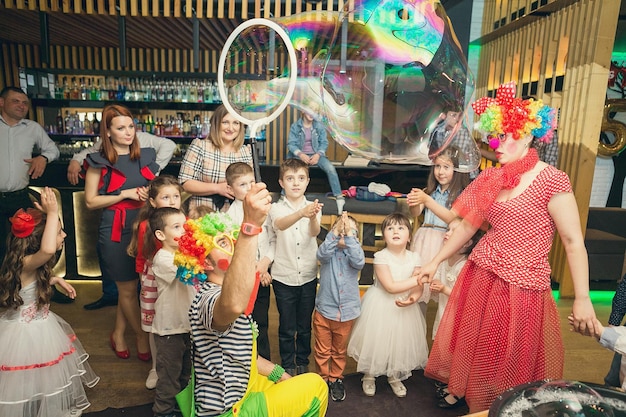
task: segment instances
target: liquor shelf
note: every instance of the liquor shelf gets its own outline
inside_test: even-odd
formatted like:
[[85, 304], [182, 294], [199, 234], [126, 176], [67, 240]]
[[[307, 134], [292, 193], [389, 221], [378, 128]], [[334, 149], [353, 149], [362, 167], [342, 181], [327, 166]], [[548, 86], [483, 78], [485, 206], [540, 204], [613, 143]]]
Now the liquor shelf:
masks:
[[109, 100], [101, 100], [97, 101], [91, 100], [44, 99], [38, 98], [34, 98], [30, 100], [35, 107], [64, 108], [78, 108], [101, 109], [110, 104], [121, 104], [132, 110], [142, 110], [153, 109], [179, 111], [213, 111], [222, 103], [207, 103], [199, 102], [193, 103], [189, 102], [159, 101], [131, 101]]

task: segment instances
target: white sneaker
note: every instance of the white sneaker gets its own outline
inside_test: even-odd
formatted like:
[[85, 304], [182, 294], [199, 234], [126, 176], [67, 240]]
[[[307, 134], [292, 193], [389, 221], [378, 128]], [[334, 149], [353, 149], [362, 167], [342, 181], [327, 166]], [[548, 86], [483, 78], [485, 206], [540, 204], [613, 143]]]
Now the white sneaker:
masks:
[[152, 368], [149, 372], [145, 385], [147, 389], [151, 390], [155, 388], [158, 380], [158, 376], [156, 370], [157, 369]]

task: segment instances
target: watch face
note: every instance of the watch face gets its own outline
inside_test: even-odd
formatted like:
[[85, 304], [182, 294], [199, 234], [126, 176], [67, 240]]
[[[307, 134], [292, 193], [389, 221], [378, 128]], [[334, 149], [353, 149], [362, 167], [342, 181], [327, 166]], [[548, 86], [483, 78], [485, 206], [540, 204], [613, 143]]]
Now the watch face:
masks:
[[241, 227], [241, 231], [243, 234], [250, 235], [256, 235], [260, 233], [261, 233], [262, 229], [261, 227], [258, 227], [248, 223], [244, 223]]

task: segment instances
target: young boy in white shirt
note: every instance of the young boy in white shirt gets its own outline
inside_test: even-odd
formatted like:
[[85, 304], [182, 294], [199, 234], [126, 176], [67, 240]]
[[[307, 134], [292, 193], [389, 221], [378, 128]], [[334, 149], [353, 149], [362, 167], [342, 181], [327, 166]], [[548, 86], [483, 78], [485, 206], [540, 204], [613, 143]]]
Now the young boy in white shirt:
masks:
[[[270, 346], [268, 334], [269, 319], [268, 315], [270, 300], [270, 286], [272, 279], [269, 269], [275, 255], [275, 235], [267, 220], [263, 227], [263, 233], [259, 234], [256, 271], [259, 277], [260, 283], [252, 315], [258, 327], [257, 346], [257, 353], [270, 362]], [[249, 164], [242, 162], [236, 162], [229, 165], [225, 173], [228, 191], [236, 197], [226, 212], [236, 224], [242, 225], [243, 220], [243, 201], [247, 193], [255, 183], [254, 170]]]
[[152, 268], [157, 284], [158, 296], [155, 306], [155, 314], [151, 330], [155, 335], [155, 344], [157, 348], [156, 367], [158, 378], [155, 390], [155, 398], [153, 410], [155, 416], [173, 416], [177, 405], [175, 395], [187, 385], [191, 373], [189, 308], [195, 295], [194, 287], [183, 283], [176, 277], [177, 269], [174, 263], [174, 255], [178, 247], [178, 240], [184, 233], [185, 215], [180, 209], [165, 207], [154, 211], [149, 220], [149, 227], [163, 246], [153, 257]]
[[271, 207], [268, 218], [276, 236], [276, 249], [272, 271], [273, 285], [279, 317], [279, 347], [283, 369], [292, 375], [300, 374], [308, 372], [309, 356], [311, 352], [311, 328], [312, 314], [315, 304], [317, 280], [317, 236], [320, 231], [321, 212], [323, 204], [319, 203], [317, 199], [313, 202], [307, 201], [304, 195], [310, 179], [307, 164], [298, 159], [287, 159], [280, 164], [279, 181], [285, 195]]

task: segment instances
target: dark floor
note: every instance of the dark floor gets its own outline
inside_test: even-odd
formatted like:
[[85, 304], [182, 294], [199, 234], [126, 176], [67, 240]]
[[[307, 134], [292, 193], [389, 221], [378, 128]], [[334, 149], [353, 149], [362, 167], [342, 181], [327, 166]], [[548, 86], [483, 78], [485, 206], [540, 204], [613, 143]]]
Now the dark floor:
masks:
[[[110, 348], [108, 339], [114, 323], [115, 307], [109, 307], [94, 311], [85, 311], [81, 306], [98, 298], [101, 292], [99, 282], [74, 282], [79, 298], [71, 305], [52, 304], [51, 309], [70, 323], [90, 356], [89, 362], [94, 370], [101, 378], [100, 382], [93, 388], [86, 391], [92, 406], [86, 410], [92, 416], [102, 416], [94, 413], [108, 408], [129, 410], [120, 415], [141, 417], [133, 407], [152, 403], [154, 393], [146, 389], [144, 383], [151, 365], [137, 359], [135, 341], [129, 328], [126, 333], [126, 339], [131, 352], [131, 358], [126, 360], [116, 358]], [[570, 332], [566, 317], [571, 310], [572, 300], [557, 300], [557, 306], [561, 315], [562, 332], [565, 349], [565, 361], [564, 378], [601, 384], [612, 359], [612, 353], [602, 347], [593, 339]], [[346, 405], [354, 402], [369, 405], [362, 408], [359, 417], [370, 417], [403, 415], [393, 412], [394, 404], [403, 405], [408, 403], [414, 412], [422, 407], [418, 401], [432, 405], [434, 400], [432, 390], [428, 384], [420, 385], [418, 374], [412, 378], [419, 388], [415, 389], [409, 387], [410, 398], [400, 400], [390, 396], [386, 407], [393, 407], [383, 414], [374, 411], [371, 405], [384, 399], [383, 392], [390, 389], [384, 380], [378, 381], [379, 393], [373, 398], [365, 397], [359, 387], [358, 376], [353, 377], [357, 384], [348, 386], [348, 399], [343, 405], [331, 404], [329, 415], [333, 415], [335, 408], [341, 410], [341, 416], [351, 416], [353, 407]], [[593, 298], [597, 316], [603, 323], [607, 321], [611, 306], [612, 293], [595, 293]], [[273, 304], [270, 309], [270, 339], [272, 343], [272, 359], [277, 362], [277, 312]], [[427, 322], [432, 327], [436, 305], [432, 303], [428, 307]], [[356, 363], [350, 358], [347, 363], [346, 374], [356, 373]], [[406, 415], [417, 415], [412, 412]]]

